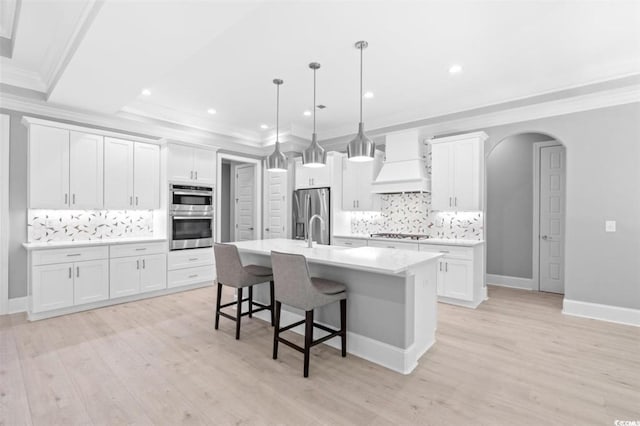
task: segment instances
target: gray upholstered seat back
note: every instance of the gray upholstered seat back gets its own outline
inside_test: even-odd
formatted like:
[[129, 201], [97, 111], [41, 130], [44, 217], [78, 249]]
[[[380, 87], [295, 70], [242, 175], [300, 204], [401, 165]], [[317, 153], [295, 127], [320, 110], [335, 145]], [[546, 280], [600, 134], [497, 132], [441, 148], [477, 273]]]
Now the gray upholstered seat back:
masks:
[[216, 263], [217, 277], [218, 282], [228, 286], [243, 287], [245, 281], [247, 281], [248, 276], [243, 267], [237, 247], [231, 244], [226, 244], [214, 243], [214, 254]]
[[284, 253], [272, 251], [271, 258], [275, 288], [275, 299], [287, 305], [307, 311], [311, 309], [328, 304], [346, 297], [344, 293], [337, 295], [329, 295], [319, 292], [312, 284], [310, 275], [306, 259], [303, 255]]

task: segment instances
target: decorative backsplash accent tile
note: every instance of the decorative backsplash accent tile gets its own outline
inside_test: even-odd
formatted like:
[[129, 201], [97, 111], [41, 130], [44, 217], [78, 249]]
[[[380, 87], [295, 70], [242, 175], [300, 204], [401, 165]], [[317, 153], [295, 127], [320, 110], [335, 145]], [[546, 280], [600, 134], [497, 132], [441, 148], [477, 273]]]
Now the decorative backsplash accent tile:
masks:
[[427, 193], [407, 193], [403, 194], [381, 194], [381, 212], [351, 212], [351, 233], [356, 234], [367, 234], [385, 232], [395, 233], [422, 234], [435, 238], [454, 239], [470, 239], [479, 240], [483, 239], [483, 212], [442, 212], [430, 210], [431, 196]]
[[142, 210], [28, 210], [28, 242], [70, 241], [136, 237], [146, 237], [153, 236], [153, 211]]

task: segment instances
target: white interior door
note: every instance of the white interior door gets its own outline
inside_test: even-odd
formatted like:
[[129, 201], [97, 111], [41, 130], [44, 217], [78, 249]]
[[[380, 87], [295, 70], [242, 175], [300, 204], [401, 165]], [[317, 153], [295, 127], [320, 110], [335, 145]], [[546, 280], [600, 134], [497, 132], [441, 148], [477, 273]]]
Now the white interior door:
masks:
[[264, 238], [286, 238], [286, 204], [287, 182], [287, 173], [282, 173], [266, 172], [266, 192], [265, 227]]
[[235, 215], [235, 220], [236, 230], [235, 241], [256, 240], [255, 233], [255, 169], [254, 165], [240, 165], [236, 166], [235, 187], [236, 202]]
[[539, 275], [540, 279], [539, 290], [556, 293], [564, 293], [564, 238], [565, 162], [565, 151], [563, 146], [541, 147], [540, 156], [540, 214]]

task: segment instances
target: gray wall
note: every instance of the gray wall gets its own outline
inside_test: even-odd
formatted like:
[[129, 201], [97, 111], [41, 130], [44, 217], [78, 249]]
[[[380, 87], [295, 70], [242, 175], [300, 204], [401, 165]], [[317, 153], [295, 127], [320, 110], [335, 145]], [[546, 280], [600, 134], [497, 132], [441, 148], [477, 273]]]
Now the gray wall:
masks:
[[528, 133], [507, 138], [497, 145], [486, 157], [487, 187], [486, 231], [487, 273], [513, 277], [532, 278], [533, 222], [533, 143], [550, 139], [547, 135]]
[[[640, 309], [640, 103], [612, 107], [482, 129], [490, 136], [484, 148], [487, 153], [499, 142], [509, 136], [532, 132], [548, 134], [566, 147], [566, 202], [565, 295], [566, 299], [631, 308]], [[617, 233], [604, 233], [604, 222], [608, 219], [617, 221]]]
[[231, 241], [230, 230], [230, 212], [231, 214], [229, 199], [230, 201], [231, 164], [226, 163], [222, 163], [221, 176], [221, 182], [219, 186], [221, 193], [221, 198], [222, 202], [220, 207], [221, 211], [221, 242], [227, 242]]

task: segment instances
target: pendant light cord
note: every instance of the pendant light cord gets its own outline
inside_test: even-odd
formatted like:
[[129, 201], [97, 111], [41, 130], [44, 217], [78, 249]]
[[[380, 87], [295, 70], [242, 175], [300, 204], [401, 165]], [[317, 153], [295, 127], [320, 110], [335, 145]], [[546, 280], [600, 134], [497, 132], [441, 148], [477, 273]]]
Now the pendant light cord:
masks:
[[363, 110], [363, 58], [363, 50], [364, 46], [362, 44], [360, 47], [360, 121], [362, 124]]
[[277, 84], [277, 99], [276, 118], [276, 143], [280, 142], [279, 141], [279, 86], [281, 85]]
[[313, 109], [313, 132], [315, 135], [316, 131], [316, 70], [315, 68], [313, 69], [314, 75], [314, 80]]

